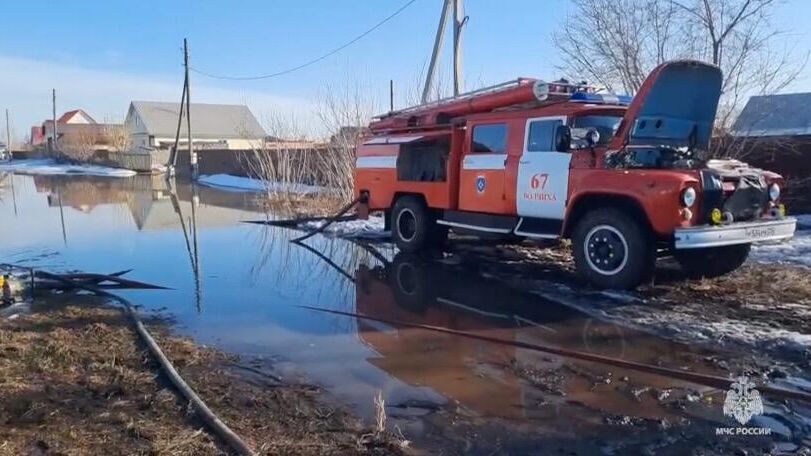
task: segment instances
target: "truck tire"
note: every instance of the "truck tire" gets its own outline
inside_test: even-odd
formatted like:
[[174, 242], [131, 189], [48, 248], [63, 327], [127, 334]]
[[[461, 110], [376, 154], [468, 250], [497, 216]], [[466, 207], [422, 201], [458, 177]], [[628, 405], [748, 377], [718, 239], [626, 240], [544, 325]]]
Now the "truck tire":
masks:
[[436, 290], [431, 277], [428, 262], [415, 254], [399, 252], [393, 259], [387, 268], [389, 283], [398, 306], [415, 313], [422, 314], [428, 307], [434, 303]]
[[679, 250], [674, 253], [674, 256], [687, 275], [693, 278], [702, 278], [700, 277], [713, 278], [727, 274], [739, 268], [746, 260], [749, 254], [751, 248], [751, 244], [742, 244], [719, 247], [695, 249]]
[[633, 288], [652, 276], [655, 265], [655, 251], [649, 230], [623, 211], [611, 208], [591, 210], [582, 217], [574, 228], [572, 239], [576, 268], [580, 275], [593, 284], [605, 288], [628, 289]]
[[397, 199], [392, 210], [391, 219], [391, 233], [396, 245], [401, 251], [413, 253], [424, 250], [437, 242], [435, 217], [420, 199], [414, 196], [406, 195]]

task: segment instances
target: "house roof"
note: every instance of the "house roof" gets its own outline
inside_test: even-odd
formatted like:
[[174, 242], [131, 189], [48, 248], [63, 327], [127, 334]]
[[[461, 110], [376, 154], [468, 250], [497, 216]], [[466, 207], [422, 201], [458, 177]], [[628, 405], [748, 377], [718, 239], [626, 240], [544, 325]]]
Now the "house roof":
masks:
[[746, 137], [802, 136], [811, 135], [811, 93], [786, 94], [757, 96], [751, 97], [737, 119], [732, 129], [733, 136]]
[[92, 123], [97, 123], [91, 116], [81, 109], [75, 109], [77, 110], [66, 111], [62, 116], [57, 119], [57, 123], [69, 123], [70, 119], [77, 115], [81, 113], [84, 116]]
[[[192, 135], [197, 138], [246, 139], [258, 139], [265, 137], [265, 132], [246, 105], [231, 105], [192, 103], [190, 109], [191, 113]], [[161, 137], [174, 137], [176, 132], [179, 112], [179, 104], [169, 102], [132, 101], [132, 108], [137, 112], [147, 131], [151, 135]]]

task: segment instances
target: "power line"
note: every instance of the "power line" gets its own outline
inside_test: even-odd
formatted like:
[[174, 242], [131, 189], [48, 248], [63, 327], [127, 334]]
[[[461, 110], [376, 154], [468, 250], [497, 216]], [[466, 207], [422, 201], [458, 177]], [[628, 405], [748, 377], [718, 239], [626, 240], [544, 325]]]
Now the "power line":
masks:
[[380, 21], [373, 26], [351, 40], [327, 53], [297, 66], [273, 73], [253, 76], [235, 76], [219, 75], [199, 70], [193, 67], [189, 67], [190, 70], [198, 74], [211, 78], [229, 80], [256, 80], [276, 77], [288, 74], [312, 65], [321, 61], [339, 52], [355, 43], [371, 33], [398, 15], [417, 0], [410, 0], [390, 15]]

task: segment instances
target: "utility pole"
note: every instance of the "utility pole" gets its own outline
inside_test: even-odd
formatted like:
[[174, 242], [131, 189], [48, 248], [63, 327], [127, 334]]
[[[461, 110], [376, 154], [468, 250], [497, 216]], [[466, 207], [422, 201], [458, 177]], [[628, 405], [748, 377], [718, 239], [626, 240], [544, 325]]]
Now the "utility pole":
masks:
[[9, 112], [7, 108], [5, 109], [6, 131], [6, 145], [7, 151], [9, 155], [9, 160], [11, 157], [11, 150], [12, 152], [11, 144], [10, 129]]
[[444, 35], [447, 19], [448, 12], [451, 6], [451, 2], [456, 0], [444, 0], [441, 13], [431, 57], [422, 94], [421, 103], [428, 103], [430, 96], [430, 92], [432, 88], [435, 76], [436, 70], [444, 39]]
[[453, 33], [454, 44], [453, 48], [454, 52], [453, 68], [454, 84], [454, 96], [458, 96], [464, 89], [462, 55], [463, 44], [462, 35], [462, 30], [467, 21], [467, 18], [464, 13], [464, 7], [463, 0], [454, 0], [454, 26]]
[[[187, 86], [188, 80], [185, 76], [179, 108], [175, 140], [174, 145], [170, 153], [170, 156], [167, 165], [167, 178], [174, 176], [176, 166], [180, 135], [185, 108], [185, 102], [187, 94]], [[184, 55], [186, 54], [184, 45]]]
[[190, 99], [189, 59], [188, 47], [186, 38], [184, 38], [184, 57], [185, 79], [186, 107], [186, 120], [187, 124], [188, 146], [190, 160], [192, 180], [196, 180], [198, 177], [198, 158], [196, 153], [193, 148], [193, 142], [191, 124]]
[[392, 79], [390, 79], [390, 86], [389, 84], [390, 92], [390, 112], [394, 112], [394, 83]]
[[52, 148], [52, 152], [58, 151], [57, 142], [58, 134], [56, 114], [56, 94], [55, 87], [52, 91], [52, 115], [53, 127]]
[[430, 95], [436, 75], [437, 67], [444, 39], [445, 29], [447, 27], [448, 17], [452, 8], [453, 20], [453, 92], [455, 97], [464, 91], [462, 57], [463, 47], [462, 32], [468, 18], [464, 13], [464, 0], [444, 0], [431, 57], [422, 94], [422, 103], [426, 103], [430, 100]]

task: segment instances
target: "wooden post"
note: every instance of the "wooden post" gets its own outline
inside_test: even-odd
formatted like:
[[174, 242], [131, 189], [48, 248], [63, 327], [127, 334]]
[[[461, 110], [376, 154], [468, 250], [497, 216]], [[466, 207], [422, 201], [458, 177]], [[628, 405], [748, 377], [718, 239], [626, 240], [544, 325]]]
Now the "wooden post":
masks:
[[184, 56], [185, 78], [186, 106], [187, 135], [188, 137], [188, 148], [190, 160], [192, 180], [196, 180], [198, 177], [198, 168], [197, 155], [193, 147], [193, 141], [191, 125], [190, 94], [189, 63], [189, 56], [187, 42], [188, 39], [184, 38]]
[[177, 159], [179, 140], [184, 112], [185, 108], [184, 107], [186, 96], [186, 92], [187, 88], [186, 83], [187, 81], [184, 77], [184, 82], [178, 115], [178, 120], [174, 145], [170, 153], [170, 156], [167, 165], [167, 177], [171, 177], [174, 176]]
[[422, 94], [421, 101], [423, 103], [427, 103], [430, 98], [430, 94], [434, 81], [438, 61], [444, 39], [444, 35], [447, 19], [448, 12], [451, 7], [450, 3], [456, 0], [444, 0], [435, 39], [431, 57]]
[[5, 110], [6, 126], [6, 146], [8, 154], [8, 159], [12, 158], [11, 152], [12, 153], [11, 145], [10, 130], [9, 113], [8, 109]]
[[52, 144], [52, 152], [58, 151], [57, 142], [58, 134], [56, 112], [56, 94], [55, 87], [52, 91], [52, 116], [53, 126], [52, 133], [53, 131]]
[[454, 12], [453, 25], [453, 37], [454, 41], [453, 46], [453, 56], [454, 96], [457, 96], [464, 91], [462, 56], [462, 30], [467, 20], [464, 13], [464, 9], [463, 0], [454, 0], [453, 6]]

